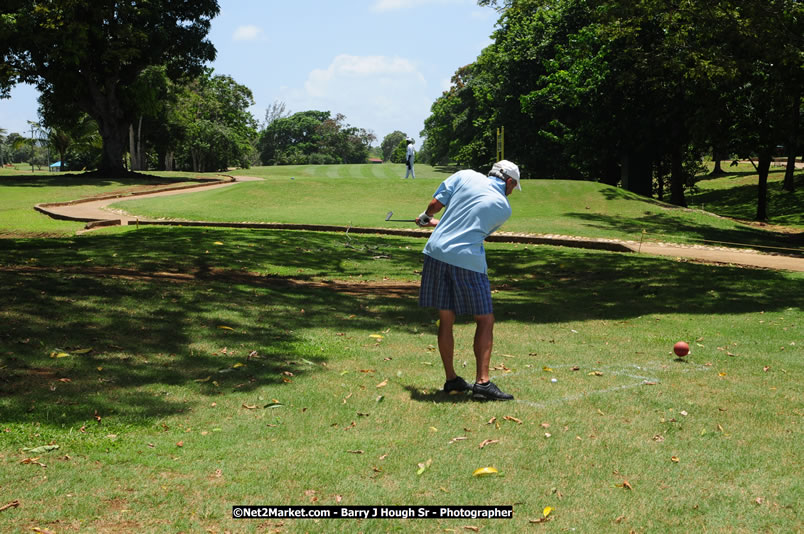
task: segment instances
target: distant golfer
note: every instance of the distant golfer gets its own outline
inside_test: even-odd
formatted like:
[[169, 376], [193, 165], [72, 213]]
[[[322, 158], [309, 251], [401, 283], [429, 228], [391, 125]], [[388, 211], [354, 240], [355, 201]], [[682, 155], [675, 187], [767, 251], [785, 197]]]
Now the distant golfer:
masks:
[[[485, 238], [499, 228], [511, 215], [512, 211], [507, 197], [514, 189], [521, 190], [519, 169], [513, 162], [503, 160], [494, 164], [487, 176], [472, 170], [462, 170], [452, 175], [440, 184], [427, 208], [415, 221], [420, 226], [436, 227], [424, 248], [424, 261], [419, 301], [420, 307], [435, 307], [439, 314], [438, 345], [446, 376], [444, 392], [472, 390], [474, 398], [500, 400], [512, 400], [513, 396], [503, 392], [489, 380], [489, 367], [492, 349], [494, 319], [484, 246]], [[457, 315], [472, 314], [476, 323], [473, 348], [476, 360], [476, 373], [474, 386], [456, 374], [453, 363], [454, 351], [453, 327]], [[445, 207], [446, 211], [440, 220], [432, 217]]]
[[407, 138], [406, 161], [406, 169], [407, 167], [405, 178], [406, 179], [410, 176], [415, 179], [414, 165], [415, 153], [413, 146], [415, 141], [411, 138]]

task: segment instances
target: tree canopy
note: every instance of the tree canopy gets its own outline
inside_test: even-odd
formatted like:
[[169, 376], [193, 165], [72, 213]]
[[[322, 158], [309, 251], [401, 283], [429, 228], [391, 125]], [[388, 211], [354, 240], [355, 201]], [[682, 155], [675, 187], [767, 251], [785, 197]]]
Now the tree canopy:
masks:
[[124, 172], [123, 156], [129, 127], [138, 115], [139, 93], [133, 89], [138, 78], [148, 66], [164, 65], [170, 78], [198, 74], [204, 62], [215, 59], [215, 48], [206, 38], [211, 20], [219, 11], [217, 0], [150, 0], [146, 2], [126, 2], [115, 0], [99, 0], [91, 2], [76, 2], [72, 0], [53, 0], [46, 2], [31, 0], [7, 0], [0, 9], [0, 90], [5, 97], [10, 87], [19, 82], [34, 84], [57, 113], [66, 119], [85, 112], [97, 122], [103, 142], [101, 169], [105, 174]]
[[366, 162], [369, 150], [376, 137], [371, 131], [351, 126], [345, 122], [345, 116], [337, 113], [334, 118], [329, 111], [310, 110], [296, 113], [289, 116], [280, 116], [271, 121], [260, 134], [259, 147], [261, 162], [266, 165], [306, 164], [361, 163]]
[[482, 0], [478, 4], [494, 6], [501, 13], [492, 42], [474, 63], [457, 70], [450, 88], [434, 103], [422, 134], [433, 161], [483, 167], [493, 162], [496, 127], [505, 126], [505, 157], [516, 161], [530, 177], [591, 179], [621, 185], [639, 194], [663, 196], [668, 185], [671, 201], [684, 206], [684, 190], [697, 170], [702, 154], [714, 146], [728, 153], [759, 158], [760, 194], [757, 218], [765, 218], [761, 191], [772, 147], [787, 143], [787, 150], [795, 154], [797, 118], [802, 106], [804, 4], [795, 0], [696, 0], [680, 3], [669, 0]]

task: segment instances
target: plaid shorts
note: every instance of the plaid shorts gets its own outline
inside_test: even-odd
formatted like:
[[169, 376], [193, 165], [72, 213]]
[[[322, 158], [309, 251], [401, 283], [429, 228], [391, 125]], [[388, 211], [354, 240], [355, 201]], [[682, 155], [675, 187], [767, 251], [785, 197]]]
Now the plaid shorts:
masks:
[[481, 273], [448, 264], [424, 254], [424, 261], [419, 299], [419, 306], [424, 307], [434, 307], [440, 310], [451, 310], [458, 315], [466, 314], [477, 315], [484, 315], [493, 313], [489, 279], [485, 273]]

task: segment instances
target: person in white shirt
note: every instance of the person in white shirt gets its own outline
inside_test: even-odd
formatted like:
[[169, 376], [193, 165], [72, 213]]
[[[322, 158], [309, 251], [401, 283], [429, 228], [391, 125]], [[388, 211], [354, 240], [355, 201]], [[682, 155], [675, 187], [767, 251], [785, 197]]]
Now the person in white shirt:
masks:
[[413, 146], [415, 141], [411, 138], [408, 138], [407, 142], [406, 159], [406, 166], [407, 168], [405, 178], [406, 179], [410, 176], [415, 179], [414, 165], [415, 153]]
[[[435, 227], [425, 247], [419, 302], [420, 307], [437, 309], [439, 314], [438, 345], [446, 377], [443, 391], [447, 393], [471, 390], [475, 399], [512, 400], [513, 396], [500, 390], [489, 378], [489, 368], [493, 342], [494, 318], [484, 245], [485, 238], [498, 229], [513, 213], [507, 197], [515, 190], [521, 190], [519, 167], [506, 159], [494, 164], [487, 176], [472, 170], [462, 170], [449, 177], [439, 186], [424, 212], [416, 220], [417, 225]], [[476, 323], [473, 348], [476, 360], [476, 373], [474, 385], [469, 383], [456, 374], [453, 362], [455, 341], [453, 331], [457, 315], [472, 315]], [[433, 216], [446, 207], [445, 214], [438, 220]]]

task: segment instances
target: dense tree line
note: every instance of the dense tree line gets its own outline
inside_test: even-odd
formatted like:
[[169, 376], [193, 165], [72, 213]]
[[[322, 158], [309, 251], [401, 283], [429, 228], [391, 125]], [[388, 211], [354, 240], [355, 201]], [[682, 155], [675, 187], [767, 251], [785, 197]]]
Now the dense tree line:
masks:
[[310, 110], [286, 116], [267, 113], [265, 127], [260, 134], [259, 143], [260, 160], [265, 165], [311, 164], [366, 163], [372, 143], [376, 142], [376, 137], [371, 131], [351, 126], [345, 122], [345, 116], [337, 113], [333, 118], [330, 112]]
[[[783, 145], [792, 158], [802, 147], [799, 124], [804, 83], [804, 4], [795, 0], [513, 0], [480, 0], [479, 4], [496, 6], [501, 12], [493, 44], [483, 50], [476, 62], [456, 71], [451, 87], [434, 103], [422, 133], [426, 138], [424, 150], [434, 162], [450, 162], [480, 167], [489, 165], [495, 157], [496, 127], [505, 126], [505, 156], [520, 163], [531, 177], [590, 179], [616, 184], [643, 195], [665, 197], [668, 188], [671, 202], [685, 205], [684, 191], [704, 154], [714, 150], [715, 158], [754, 157], [760, 180], [757, 219], [767, 219], [766, 194], [768, 169], [776, 146]], [[792, 172], [784, 187], [793, 189]]]
[[[262, 131], [248, 109], [254, 102], [251, 91], [228, 76], [215, 74], [203, 65], [215, 57], [215, 48], [206, 38], [212, 18], [220, 11], [217, 1], [151, 0], [147, 2], [122, 2], [118, 0], [100, 0], [96, 2], [9, 0], [0, 9], [0, 97], [7, 97], [12, 86], [20, 81], [35, 85], [40, 92], [41, 129], [50, 140], [29, 140], [26, 160], [45, 160], [37, 155], [37, 148], [52, 148], [75, 168], [98, 168], [104, 177], [126, 173], [126, 161], [132, 170], [148, 169], [214, 171], [261, 162], [266, 164], [287, 163], [344, 163], [365, 162], [374, 136], [370, 131], [350, 126], [343, 115], [312, 111], [284, 117], [284, 105]], [[0, 154], [3, 159], [21, 157], [22, 147], [15, 137], [14, 143], [4, 142]]]

